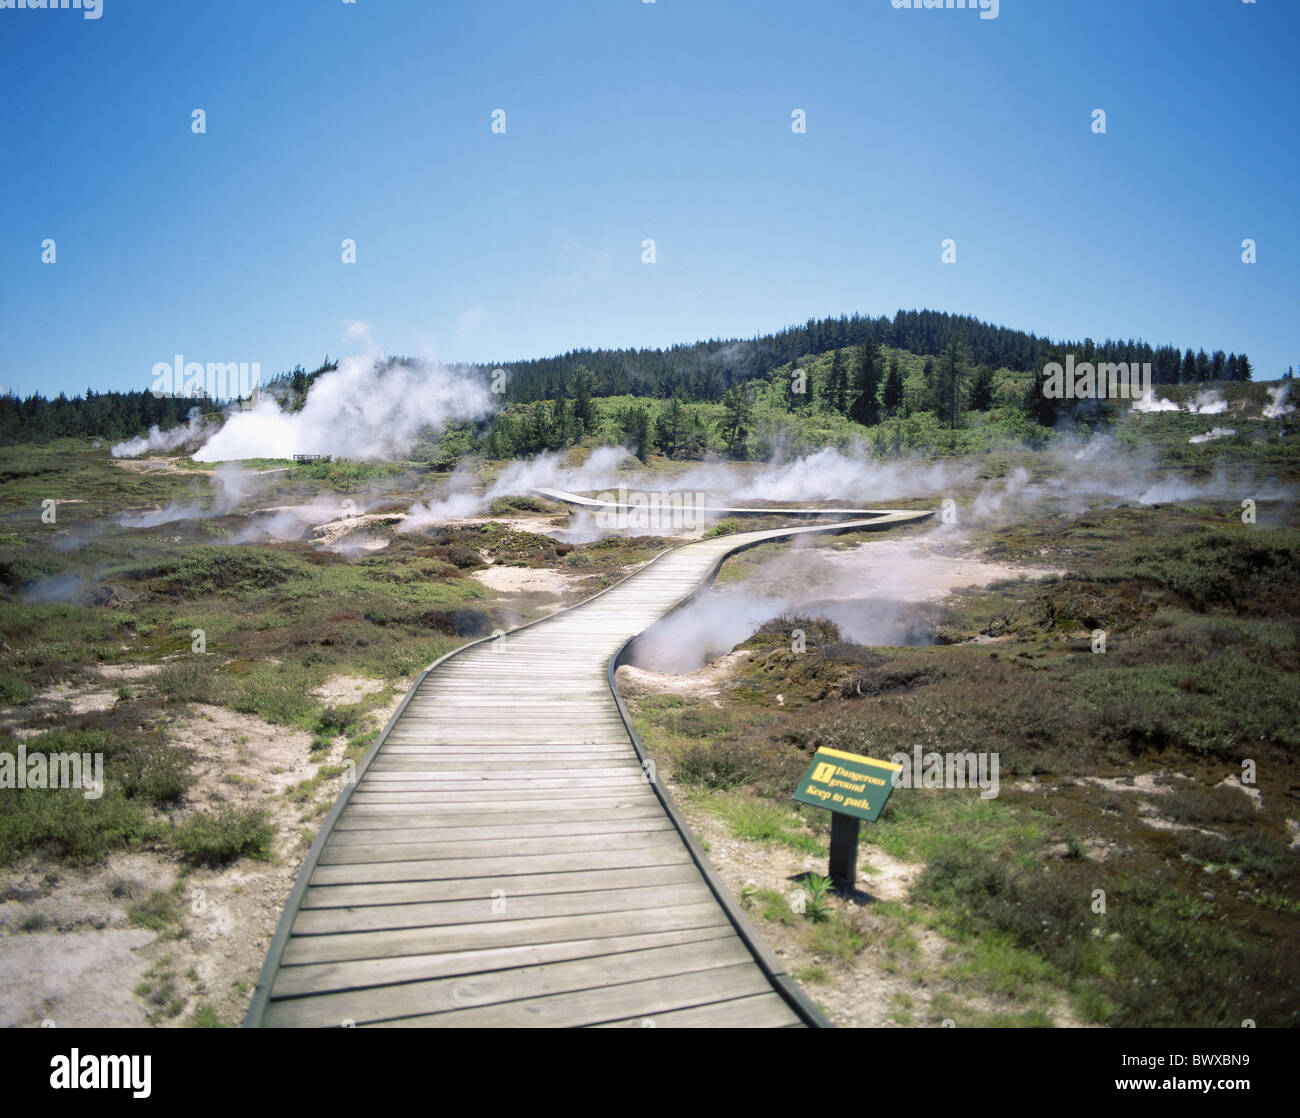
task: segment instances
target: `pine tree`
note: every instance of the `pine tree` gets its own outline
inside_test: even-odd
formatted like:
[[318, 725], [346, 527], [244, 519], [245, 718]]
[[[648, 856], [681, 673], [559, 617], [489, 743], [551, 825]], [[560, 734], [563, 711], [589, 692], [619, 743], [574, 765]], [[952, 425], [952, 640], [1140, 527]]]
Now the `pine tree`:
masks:
[[1195, 383], [1197, 378], [1196, 371], [1196, 363], [1195, 356], [1189, 347], [1185, 352], [1182, 363], [1180, 378], [1180, 383]]
[[[1043, 370], [1039, 369], [1027, 389], [1023, 402], [1024, 409], [1036, 422], [1045, 427], [1053, 427], [1060, 417], [1064, 402], [1060, 399], [1047, 397], [1043, 390], [1047, 377]], [[1048, 363], [1064, 364], [1064, 356], [1058, 352], [1050, 353]]]
[[938, 382], [935, 364], [932, 358], [927, 356], [923, 368], [922, 373], [925, 389], [925, 396], [926, 410], [930, 410], [937, 415], [942, 414], [943, 398], [942, 389]]
[[592, 398], [594, 379], [589, 369], [584, 365], [578, 365], [574, 378], [573, 414], [576, 421], [581, 424], [580, 438], [591, 432], [595, 427], [597, 420], [597, 413]]
[[875, 426], [880, 420], [879, 389], [880, 385], [879, 348], [874, 335], [869, 335], [859, 348], [852, 405], [849, 414], [852, 419], [866, 426]]
[[889, 372], [883, 387], [883, 405], [886, 413], [892, 416], [897, 413], [903, 401], [904, 388], [898, 359], [896, 355], [891, 359]]
[[960, 405], [960, 391], [965, 378], [965, 356], [962, 345], [954, 335], [944, 348], [936, 378], [941, 405], [938, 414], [947, 413], [951, 430], [956, 428]]
[[674, 396], [661, 416], [658, 424], [659, 440], [662, 451], [670, 459], [682, 449], [686, 428], [686, 415], [681, 399]]
[[558, 449], [568, 445], [571, 428], [568, 403], [564, 398], [560, 397], [552, 401], [546, 442], [548, 449]]
[[621, 410], [618, 414], [618, 422], [625, 443], [640, 460], [644, 461], [653, 450], [652, 422], [648, 409], [644, 404], [637, 403]]
[[726, 441], [727, 455], [735, 457], [737, 446], [743, 452], [748, 431], [747, 427], [752, 415], [752, 405], [747, 387], [738, 383], [729, 389], [723, 399], [724, 415], [719, 424], [719, 432]]
[[970, 394], [970, 406], [971, 410], [986, 411], [992, 406], [994, 385], [993, 370], [989, 365], [981, 365], [977, 370], [972, 383]]
[[847, 371], [845, 367], [842, 350], [836, 349], [833, 354], [827, 389], [828, 395], [832, 408], [840, 414], [846, 414], [848, 405], [848, 386]]

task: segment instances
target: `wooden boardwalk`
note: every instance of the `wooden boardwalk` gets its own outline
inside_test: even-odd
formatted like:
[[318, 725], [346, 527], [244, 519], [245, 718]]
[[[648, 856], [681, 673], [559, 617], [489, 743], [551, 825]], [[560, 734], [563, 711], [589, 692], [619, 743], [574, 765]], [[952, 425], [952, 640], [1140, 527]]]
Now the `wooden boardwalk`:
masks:
[[827, 1024], [764, 945], [715, 873], [648, 765], [612, 679], [624, 645], [708, 582], [727, 554], [772, 539], [803, 533], [883, 528], [924, 518], [929, 512], [882, 512], [869, 519], [738, 534], [692, 543], [667, 551], [625, 580], [583, 603], [494, 639], [470, 643], [437, 662], [417, 680], [332, 810], [302, 868], [265, 961], [245, 1024], [266, 1027], [392, 1026], [475, 1027], [560, 1026], [797, 1027]]

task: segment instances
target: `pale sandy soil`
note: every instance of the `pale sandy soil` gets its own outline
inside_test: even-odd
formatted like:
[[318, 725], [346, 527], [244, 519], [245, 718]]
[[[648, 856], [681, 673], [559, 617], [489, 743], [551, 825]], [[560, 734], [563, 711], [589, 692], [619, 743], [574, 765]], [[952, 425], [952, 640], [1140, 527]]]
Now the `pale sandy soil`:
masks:
[[497, 523], [513, 531], [520, 531], [538, 535], [545, 535], [558, 526], [563, 526], [568, 519], [565, 515], [554, 516], [510, 517], [479, 516], [451, 518], [435, 526], [439, 529], [453, 529], [467, 527], [480, 527], [490, 523]]
[[483, 569], [474, 571], [471, 576], [485, 586], [500, 593], [520, 594], [525, 593], [544, 593], [562, 597], [587, 576], [575, 575], [549, 568], [540, 568], [509, 566], [495, 564]]
[[[243, 859], [224, 869], [194, 869], [184, 875], [174, 856], [154, 851], [118, 852], [91, 867], [50, 866], [32, 857], [0, 873], [0, 1026], [38, 1026], [47, 1019], [58, 1025], [112, 1027], [183, 1024], [197, 1006], [210, 1004], [227, 1024], [241, 1021], [272, 935], [301, 862], [326, 811], [343, 787], [344, 775], [324, 780], [307, 802], [291, 801], [284, 793], [314, 775], [320, 763], [340, 761], [345, 743], [341, 737], [328, 755], [309, 755], [310, 736], [215, 706], [195, 704], [169, 727], [173, 744], [194, 749], [196, 784], [187, 795], [183, 810], [216, 812], [229, 805], [266, 808], [276, 831], [272, 862]], [[132, 926], [127, 910], [156, 890], [168, 891], [182, 878], [180, 920], [174, 928], [160, 933]], [[151, 1018], [151, 1006], [133, 991], [151, 969], [169, 975], [186, 1006], [175, 1018]], [[319, 689], [325, 701], [351, 703], [386, 686], [381, 681], [339, 676]], [[401, 690], [369, 718], [382, 726], [405, 692]], [[144, 670], [116, 668], [116, 678], [141, 678]], [[42, 930], [24, 930], [44, 918]]]
[[[316, 526], [307, 534], [311, 541], [327, 548], [335, 548], [345, 543], [351, 548], [369, 551], [383, 549], [389, 545], [391, 533], [400, 517], [390, 514], [363, 514], [326, 522]], [[373, 535], [377, 530], [388, 534]]]
[[112, 458], [108, 460], [111, 464], [120, 468], [135, 472], [156, 472], [192, 474], [196, 471], [176, 467], [177, 457], [168, 457], [154, 456], [133, 459], [125, 458]]
[[737, 650], [713, 661], [698, 671], [686, 675], [648, 669], [628, 664], [620, 665], [616, 672], [616, 681], [621, 693], [630, 697], [645, 694], [671, 693], [682, 697], [715, 700], [736, 667], [752, 656], [751, 650]]
[[[32, 700], [21, 708], [7, 708], [0, 711], [0, 730], [20, 739], [26, 739], [58, 727], [62, 718], [110, 709], [116, 702], [115, 691], [88, 687], [78, 687], [65, 683], [59, 683], [41, 689]], [[34, 726], [19, 726], [18, 722], [37, 722]]]
[[382, 692], [387, 685], [385, 681], [357, 676], [336, 676], [327, 681], [324, 685], [312, 691], [313, 695], [327, 703], [339, 705], [346, 705], [358, 702], [368, 695]]

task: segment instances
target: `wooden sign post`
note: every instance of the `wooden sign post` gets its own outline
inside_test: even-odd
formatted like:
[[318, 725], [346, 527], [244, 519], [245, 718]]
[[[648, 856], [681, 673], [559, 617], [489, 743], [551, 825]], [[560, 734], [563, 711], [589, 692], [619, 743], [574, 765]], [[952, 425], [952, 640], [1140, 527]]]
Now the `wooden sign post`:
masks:
[[851, 891], [856, 885], [856, 867], [861, 821], [876, 821], [893, 789], [893, 774], [901, 769], [902, 765], [836, 750], [824, 748], [817, 750], [793, 797], [797, 801], [832, 811], [829, 875], [838, 888]]

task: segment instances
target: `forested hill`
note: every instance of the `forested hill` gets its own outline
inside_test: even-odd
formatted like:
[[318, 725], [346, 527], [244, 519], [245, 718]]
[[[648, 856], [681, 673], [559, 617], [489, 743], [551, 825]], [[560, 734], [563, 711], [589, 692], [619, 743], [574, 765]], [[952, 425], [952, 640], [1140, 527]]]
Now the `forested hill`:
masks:
[[[858, 347], [870, 337], [882, 345], [921, 356], [938, 356], [950, 342], [957, 341], [968, 364], [1017, 372], [1040, 371], [1045, 364], [1073, 351], [1079, 360], [1150, 362], [1156, 384], [1252, 379], [1246, 355], [1155, 347], [1141, 341], [1055, 342], [1038, 335], [982, 322], [974, 317], [927, 310], [899, 311], [893, 318], [855, 315], [819, 319], [752, 339], [717, 339], [659, 349], [572, 350], [562, 356], [470, 366], [487, 377], [497, 365], [508, 370], [506, 401], [515, 404], [567, 398], [570, 394], [680, 398], [688, 402], [718, 402], [736, 384], [768, 378], [773, 371], [807, 357]], [[154, 424], [166, 428], [182, 424], [193, 405], [210, 412], [219, 409], [216, 401], [153, 396], [150, 392], [88, 392], [84, 398], [0, 395], [0, 445], [86, 435], [114, 438], [137, 435]], [[272, 391], [299, 406], [313, 379], [337, 366], [327, 358], [314, 372], [295, 369], [272, 379]], [[578, 378], [580, 366], [591, 374]]]
[[859, 345], [872, 335], [879, 343], [923, 356], [937, 356], [952, 339], [963, 342], [971, 363], [1022, 372], [1036, 370], [1072, 351], [1080, 360], [1152, 363], [1153, 382], [1161, 384], [1215, 380], [1250, 380], [1250, 365], [1245, 355], [1198, 352], [1128, 340], [1057, 342], [1034, 334], [986, 323], [973, 317], [928, 310], [900, 310], [894, 317], [844, 316], [814, 320], [754, 339], [711, 340], [659, 349], [574, 350], [557, 357], [499, 363], [510, 372], [506, 399], [515, 403], [557, 398], [572, 384], [580, 365], [594, 376], [594, 396], [631, 395], [716, 401], [734, 384], [767, 376], [774, 370], [804, 357]]

